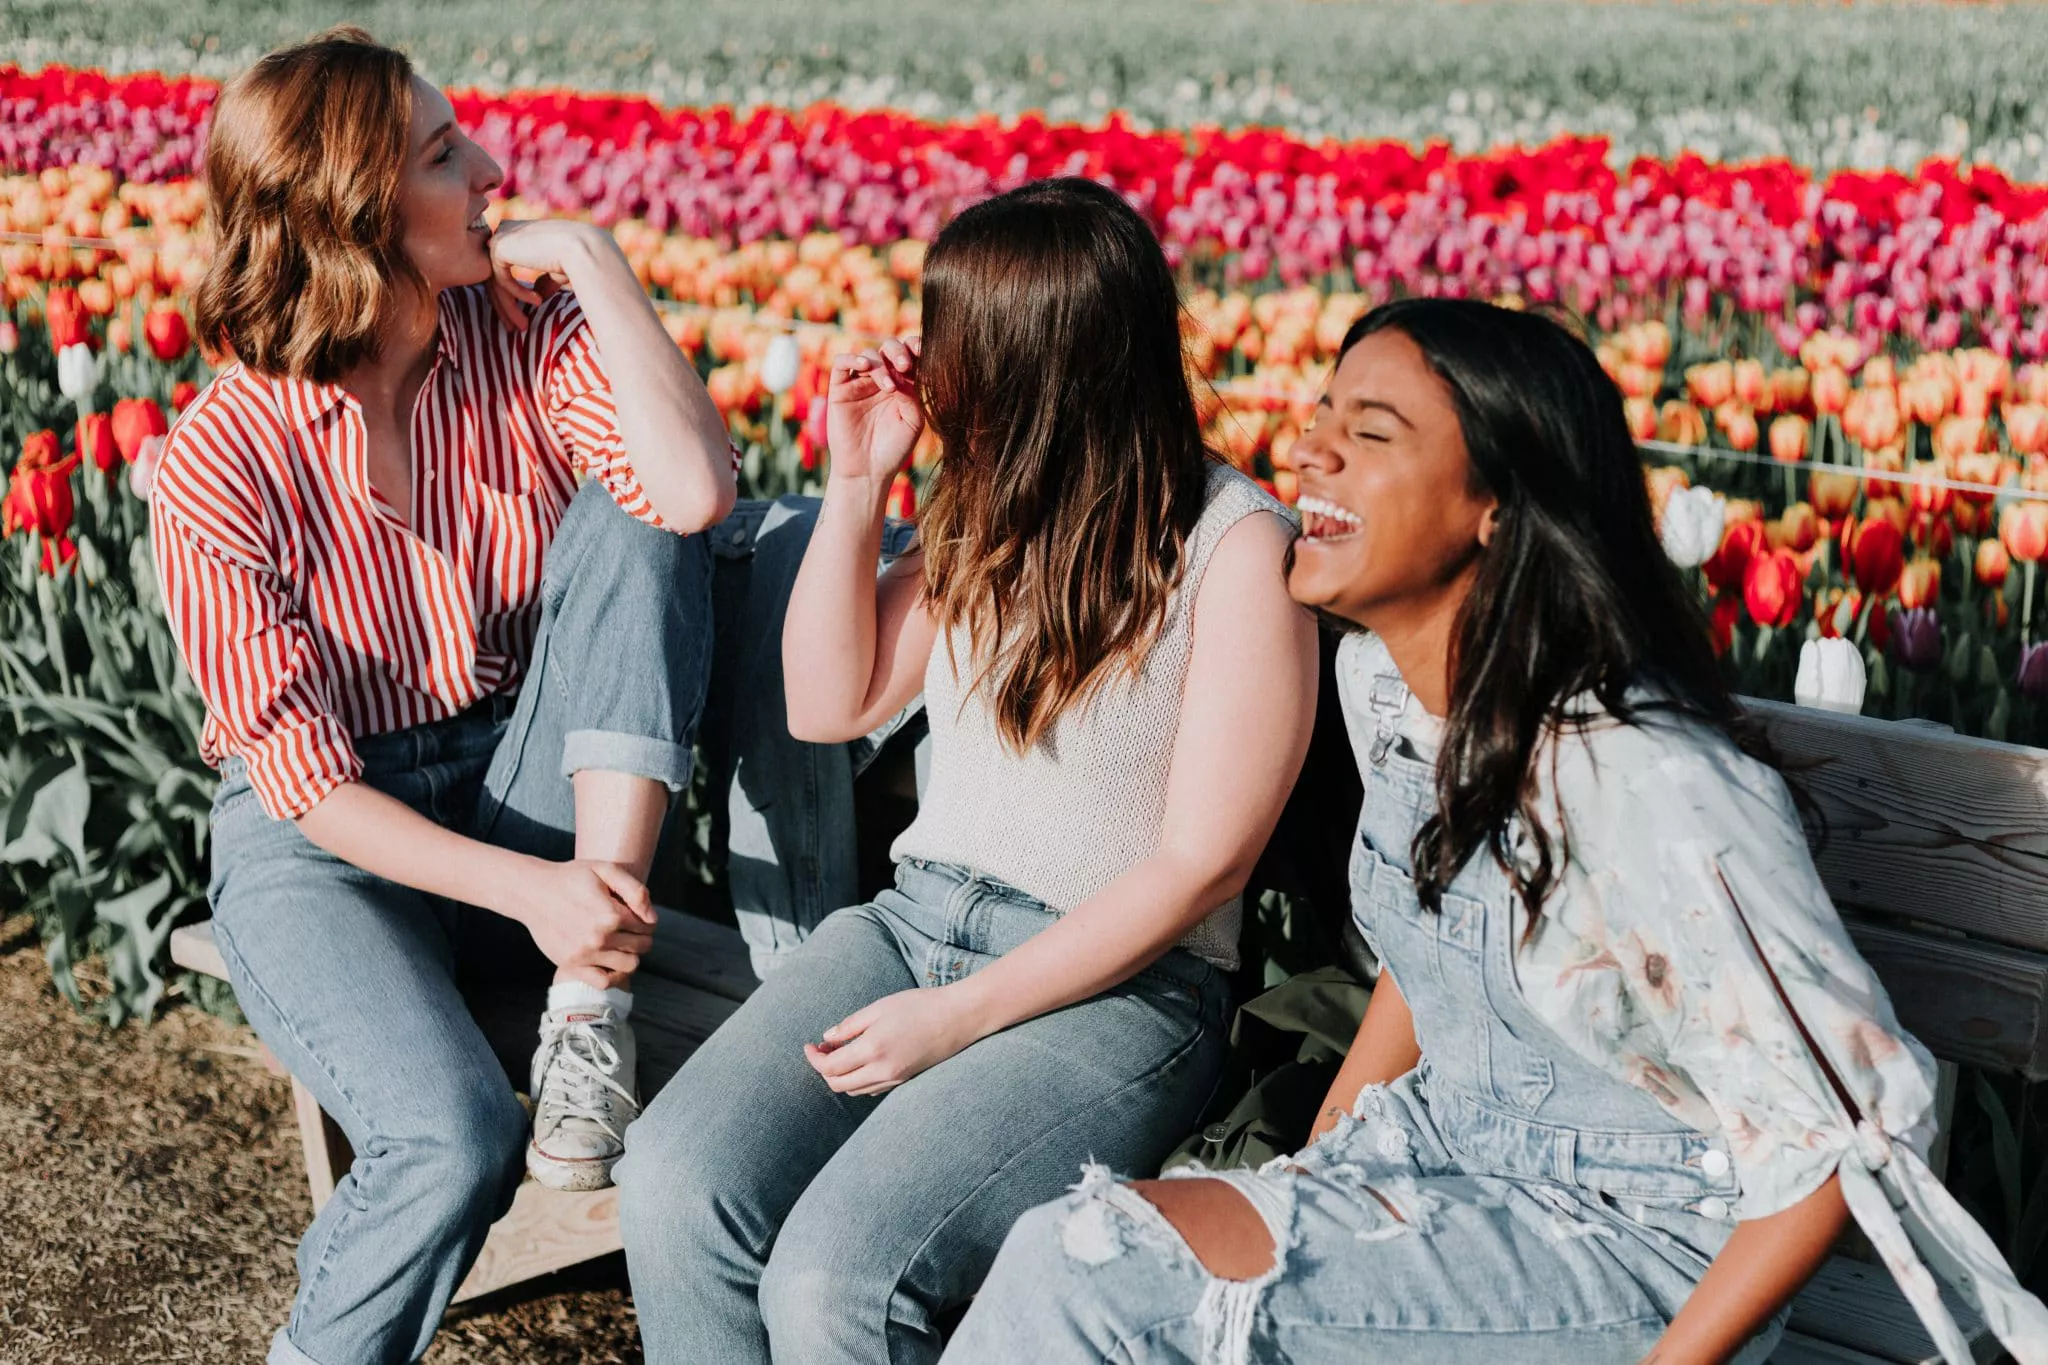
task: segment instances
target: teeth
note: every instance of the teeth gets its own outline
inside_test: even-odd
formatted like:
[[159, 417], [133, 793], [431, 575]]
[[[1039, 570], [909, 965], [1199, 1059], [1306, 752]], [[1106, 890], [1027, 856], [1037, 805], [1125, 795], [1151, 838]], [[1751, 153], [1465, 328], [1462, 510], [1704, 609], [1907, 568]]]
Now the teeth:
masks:
[[1297, 499], [1296, 508], [1304, 514], [1333, 519], [1350, 530], [1362, 527], [1362, 519], [1347, 509], [1326, 500], [1309, 495], [1304, 495]]

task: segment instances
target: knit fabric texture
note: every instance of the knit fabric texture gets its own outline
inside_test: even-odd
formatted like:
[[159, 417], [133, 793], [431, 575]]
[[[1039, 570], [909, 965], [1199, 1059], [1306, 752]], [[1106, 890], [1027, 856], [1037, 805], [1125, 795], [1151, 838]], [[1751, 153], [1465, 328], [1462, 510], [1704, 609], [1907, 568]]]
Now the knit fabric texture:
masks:
[[[1196, 600], [1208, 562], [1229, 529], [1246, 516], [1265, 510], [1293, 520], [1290, 510], [1232, 467], [1218, 465], [1211, 470], [1203, 513], [1187, 541], [1183, 574], [1171, 597], [1162, 629], [1135, 673], [1120, 671], [1055, 721], [1037, 745], [1021, 756], [1002, 742], [984, 689], [966, 695], [976, 672], [965, 626], [956, 627], [932, 649], [924, 694], [931, 735], [929, 776], [917, 819], [896, 839], [891, 856], [955, 864], [1008, 884], [1061, 914], [1089, 898], [1156, 849], [1163, 829], [1168, 775], [1192, 649]], [[1237, 967], [1242, 897], [1235, 897], [1214, 909], [1180, 944], [1228, 971]]]

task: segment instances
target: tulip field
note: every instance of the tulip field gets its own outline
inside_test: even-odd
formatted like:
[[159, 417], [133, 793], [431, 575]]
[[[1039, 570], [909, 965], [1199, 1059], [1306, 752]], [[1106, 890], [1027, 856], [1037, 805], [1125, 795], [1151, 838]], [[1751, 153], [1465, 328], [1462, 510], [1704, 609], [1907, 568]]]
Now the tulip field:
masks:
[[[822, 382], [837, 350], [917, 329], [924, 247], [959, 207], [1039, 175], [1086, 174], [1118, 186], [1149, 219], [1185, 281], [1185, 348], [1213, 447], [1291, 500], [1291, 458], [1347, 324], [1376, 301], [1414, 294], [1486, 298], [1578, 319], [1623, 394], [1668, 553], [1697, 582], [1730, 677], [1744, 693], [1942, 722], [1973, 734], [2048, 744], [2048, 435], [2048, 182], [2028, 104], [2009, 101], [1956, 151], [2004, 147], [2008, 161], [1918, 159], [1947, 136], [1931, 125], [1892, 131], [1879, 150], [1749, 128], [1739, 161], [1702, 152], [1721, 135], [1649, 139], [1643, 121], [1557, 127], [1529, 96], [1504, 138], [1410, 122], [1378, 134], [1316, 115], [1305, 89], [1263, 105], [1276, 127], [1226, 117], [1235, 75], [1176, 105], [1150, 73], [1127, 72], [1128, 103], [1002, 115], [1045, 71], [989, 58], [980, 85], [924, 70], [925, 86], [880, 99], [874, 81], [918, 78], [916, 61], [874, 62], [869, 87], [816, 87], [825, 49], [867, 40], [837, 29], [794, 57], [789, 92], [836, 98], [779, 103], [701, 79], [752, 60], [744, 34], [675, 85], [642, 54], [639, 85], [701, 100], [473, 86], [453, 91], [457, 116], [508, 172], [497, 216], [585, 215], [612, 230], [746, 451], [747, 493], [817, 489], [826, 466]], [[71, 960], [89, 943], [105, 951], [113, 1017], [154, 1007], [167, 929], [203, 896], [210, 774], [196, 758], [201, 710], [162, 623], [142, 532], [150, 481], [168, 424], [212, 371], [193, 345], [188, 302], [206, 259], [199, 158], [214, 78], [58, 64], [0, 67], [0, 821], [0, 892], [44, 921], [56, 980], [77, 998]], [[909, 514], [945, 452], [928, 439], [897, 486], [896, 510]], [[499, 85], [510, 75], [503, 28], [474, 47]], [[1411, 42], [1416, 5], [1387, 5], [1389, 41]], [[185, 53], [184, 68], [220, 69], [206, 38]], [[1775, 32], [1787, 7], [1736, 6]], [[34, 40], [79, 56], [56, 23]], [[1907, 33], [1920, 6], [1879, 6]], [[1134, 32], [1166, 21], [1140, 2]], [[1242, 7], [1218, 5], [1219, 26], [1242, 23]], [[1803, 146], [1807, 162], [1762, 152]]]

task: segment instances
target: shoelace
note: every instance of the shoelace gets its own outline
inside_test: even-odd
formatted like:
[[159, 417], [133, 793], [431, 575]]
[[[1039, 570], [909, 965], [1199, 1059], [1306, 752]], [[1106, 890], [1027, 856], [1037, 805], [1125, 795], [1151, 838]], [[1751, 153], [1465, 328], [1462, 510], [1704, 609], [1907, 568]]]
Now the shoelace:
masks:
[[632, 1107], [635, 1103], [632, 1094], [613, 1077], [620, 1060], [616, 1049], [592, 1026], [597, 1022], [609, 1022], [608, 1014], [600, 1020], [574, 1020], [544, 1025], [543, 1043], [556, 1053], [544, 1082], [542, 1105], [558, 1109], [565, 1117], [591, 1121], [616, 1140], [623, 1140], [607, 1090]]

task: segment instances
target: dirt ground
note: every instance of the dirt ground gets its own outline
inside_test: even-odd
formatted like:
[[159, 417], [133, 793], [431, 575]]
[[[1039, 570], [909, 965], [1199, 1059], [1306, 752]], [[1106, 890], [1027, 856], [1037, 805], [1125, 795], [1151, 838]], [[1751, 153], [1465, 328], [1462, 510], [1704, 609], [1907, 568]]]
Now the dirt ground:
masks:
[[[184, 1006], [170, 1009], [154, 1024], [113, 1030], [73, 1009], [51, 989], [30, 920], [20, 915], [0, 922], [0, 1278], [0, 1365], [146, 1365], [153, 1362], [257, 1362], [289, 1308], [295, 1282], [293, 1248], [311, 1214], [286, 1082], [263, 1069], [254, 1035]], [[613, 1256], [453, 1311], [425, 1360], [432, 1364], [640, 1361], [622, 1257]]]

